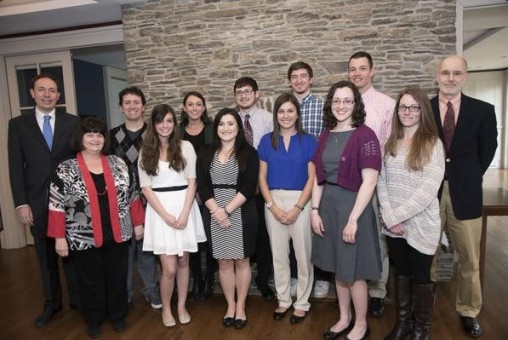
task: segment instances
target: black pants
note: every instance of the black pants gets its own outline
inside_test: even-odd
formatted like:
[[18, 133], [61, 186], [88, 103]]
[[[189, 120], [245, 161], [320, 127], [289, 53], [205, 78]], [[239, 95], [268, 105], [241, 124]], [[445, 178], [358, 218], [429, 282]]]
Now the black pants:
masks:
[[255, 196], [259, 219], [256, 243], [256, 249], [255, 256], [257, 263], [258, 276], [257, 277], [260, 282], [264, 284], [267, 284], [270, 275], [272, 271], [272, 256], [269, 237], [266, 226], [264, 211], [265, 203], [263, 198], [261, 194]]
[[128, 307], [127, 290], [128, 242], [118, 243], [111, 242], [99, 248], [92, 248], [80, 251], [72, 251], [71, 258], [74, 264], [79, 278], [82, 313], [87, 324], [94, 326], [102, 324], [108, 316], [112, 322], [124, 320], [126, 316]]
[[396, 238], [387, 236], [386, 239], [388, 247], [389, 255], [392, 260], [393, 261], [397, 276], [403, 276], [412, 278], [414, 283], [419, 284], [425, 284], [432, 283], [430, 272], [434, 255], [425, 255], [409, 245], [405, 239], [401, 238]]
[[[59, 273], [59, 257], [55, 250], [55, 238], [42, 237], [35, 232], [32, 226], [31, 230], [34, 240], [34, 244], [37, 256], [42, 281], [44, 298], [44, 308], [57, 309], [61, 307], [62, 303], [62, 292]], [[76, 273], [75, 274], [74, 266], [68, 258], [63, 258], [62, 260], [67, 286], [70, 305], [78, 306], [79, 302], [79, 285]]]

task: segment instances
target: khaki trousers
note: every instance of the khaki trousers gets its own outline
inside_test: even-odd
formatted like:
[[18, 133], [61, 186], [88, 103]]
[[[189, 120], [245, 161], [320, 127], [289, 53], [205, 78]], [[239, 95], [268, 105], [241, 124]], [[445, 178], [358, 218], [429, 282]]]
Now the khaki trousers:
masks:
[[[313, 265], [311, 264], [312, 234], [312, 230], [310, 224], [310, 201], [301, 212], [294, 224], [290, 225], [283, 224], [276, 220], [270, 211], [265, 206], [265, 214], [267, 229], [269, 235], [273, 258], [274, 278], [278, 302], [279, 307], [289, 308], [292, 304], [295, 309], [307, 311], [311, 308], [308, 300], [311, 293], [314, 278]], [[301, 194], [301, 191], [283, 190], [271, 190], [273, 201], [277, 206], [286, 211], [293, 208]], [[297, 294], [297, 298], [294, 304], [290, 295], [290, 279], [289, 242], [292, 238], [297, 264], [298, 279]]]
[[[466, 220], [459, 220], [455, 217], [452, 206], [449, 190], [448, 182], [444, 181], [443, 191], [440, 203], [440, 209], [441, 225], [442, 229], [447, 228], [451, 238], [452, 244], [458, 257], [456, 276], [457, 289], [456, 296], [456, 309], [460, 316], [475, 317], [480, 313], [482, 305], [482, 293], [481, 289], [479, 260], [480, 256], [481, 224], [481, 217], [476, 219]], [[436, 254], [432, 272], [435, 278], [437, 257], [438, 253]]]

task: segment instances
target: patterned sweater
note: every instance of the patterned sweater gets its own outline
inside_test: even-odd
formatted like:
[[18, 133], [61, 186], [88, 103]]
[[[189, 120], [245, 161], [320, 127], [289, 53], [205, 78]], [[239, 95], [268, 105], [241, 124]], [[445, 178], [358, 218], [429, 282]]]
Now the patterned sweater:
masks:
[[389, 229], [384, 229], [383, 233], [391, 237], [404, 237], [410, 246], [424, 254], [433, 255], [437, 249], [441, 230], [439, 210], [438, 191], [443, 178], [445, 165], [444, 158], [444, 149], [442, 143], [438, 140], [436, 144], [430, 162], [424, 166], [423, 171], [408, 171], [405, 165], [406, 157], [409, 150], [399, 147], [396, 156], [392, 157], [387, 155], [382, 170], [378, 179], [377, 191], [383, 219], [387, 227], [391, 227], [402, 222], [406, 231], [403, 236], [398, 236], [390, 233]]
[[[95, 187], [92, 177], [85, 164], [82, 154], [78, 153], [76, 158], [60, 163], [50, 185], [48, 232], [49, 237], [59, 238], [66, 237], [69, 243], [69, 250], [83, 250], [95, 247], [101, 247], [103, 242], [102, 227], [99, 204]], [[101, 156], [108, 197], [112, 232], [115, 242], [119, 243], [128, 240], [132, 237], [133, 227], [144, 223], [144, 210], [140, 198], [139, 192], [130, 185], [127, 167], [123, 160], [116, 156]]]

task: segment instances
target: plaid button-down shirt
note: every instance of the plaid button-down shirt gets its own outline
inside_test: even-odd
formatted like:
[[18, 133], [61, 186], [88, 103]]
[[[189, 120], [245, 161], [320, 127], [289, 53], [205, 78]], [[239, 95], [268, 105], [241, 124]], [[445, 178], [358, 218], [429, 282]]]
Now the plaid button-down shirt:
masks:
[[302, 101], [300, 104], [302, 120], [302, 125], [304, 130], [308, 133], [312, 135], [317, 139], [322, 131], [323, 127], [323, 108], [324, 102], [322, 98], [314, 96], [311, 92]]

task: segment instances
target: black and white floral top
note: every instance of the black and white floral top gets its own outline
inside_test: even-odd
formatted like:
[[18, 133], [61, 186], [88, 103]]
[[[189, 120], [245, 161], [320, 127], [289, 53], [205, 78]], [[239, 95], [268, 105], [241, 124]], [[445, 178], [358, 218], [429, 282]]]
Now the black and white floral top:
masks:
[[84, 250], [93, 247], [101, 247], [103, 243], [102, 225], [98, 195], [107, 193], [109, 204], [110, 220], [113, 237], [115, 242], [120, 243], [128, 240], [132, 237], [133, 227], [144, 223], [144, 210], [140, 198], [140, 192], [130, 185], [128, 169], [123, 159], [113, 155], [101, 157], [106, 185], [106, 193], [97, 193], [91, 174], [87, 168], [81, 153], [78, 153], [75, 159], [70, 159], [59, 164], [53, 177], [50, 186], [48, 230], [48, 236], [56, 238], [66, 237], [69, 244], [69, 250]]

